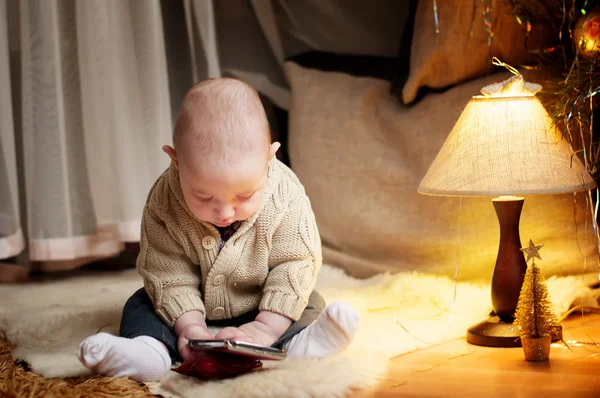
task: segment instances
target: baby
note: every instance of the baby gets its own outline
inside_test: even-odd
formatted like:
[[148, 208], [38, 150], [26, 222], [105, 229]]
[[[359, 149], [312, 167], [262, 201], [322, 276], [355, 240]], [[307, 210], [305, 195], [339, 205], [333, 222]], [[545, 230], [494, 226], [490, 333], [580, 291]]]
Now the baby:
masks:
[[[267, 118], [256, 90], [236, 79], [218, 78], [199, 83], [187, 93], [177, 117], [173, 137], [174, 147], [162, 147], [171, 159], [171, 165], [155, 183], [150, 192], [144, 210], [137, 267], [145, 286], [136, 292], [124, 306], [119, 337], [104, 333], [90, 336], [80, 344], [78, 355], [84, 365], [99, 374], [116, 377], [127, 376], [137, 381], [156, 381], [169, 370], [173, 362], [191, 360], [194, 356], [188, 345], [190, 339], [230, 339], [286, 349], [289, 357], [322, 357], [340, 352], [350, 344], [358, 327], [358, 313], [344, 303], [334, 303], [326, 307], [322, 298], [313, 289], [322, 261], [320, 238], [310, 204], [303, 187], [293, 172], [274, 157], [280, 143], [271, 143]], [[207, 326], [223, 327], [214, 337]]]

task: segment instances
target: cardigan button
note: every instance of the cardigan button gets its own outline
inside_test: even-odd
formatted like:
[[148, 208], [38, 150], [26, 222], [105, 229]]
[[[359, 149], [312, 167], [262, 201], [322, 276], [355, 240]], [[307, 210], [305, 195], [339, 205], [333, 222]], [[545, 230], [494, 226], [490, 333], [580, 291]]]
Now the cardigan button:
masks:
[[216, 317], [220, 317], [224, 315], [225, 311], [226, 310], [222, 307], [217, 307], [213, 309], [212, 314], [212, 315]]
[[216, 240], [214, 237], [210, 236], [205, 236], [202, 240], [202, 245], [204, 249], [208, 250], [212, 250], [216, 245]]
[[213, 280], [213, 284], [216, 286], [221, 285], [225, 280], [225, 276], [223, 275], [217, 275]]

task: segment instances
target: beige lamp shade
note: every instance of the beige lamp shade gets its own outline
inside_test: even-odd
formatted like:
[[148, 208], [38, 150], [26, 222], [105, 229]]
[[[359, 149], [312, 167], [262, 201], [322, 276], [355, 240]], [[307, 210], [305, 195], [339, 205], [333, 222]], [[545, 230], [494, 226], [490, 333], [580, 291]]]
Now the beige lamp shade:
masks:
[[596, 184], [580, 160], [574, 155], [568, 144], [535, 94], [541, 86], [523, 82], [522, 77], [518, 75], [502, 83], [486, 87], [482, 91], [485, 95], [473, 97], [464, 110], [423, 179], [417, 191], [423, 194], [450, 196], [482, 196], [544, 194], [574, 192], [593, 188]]

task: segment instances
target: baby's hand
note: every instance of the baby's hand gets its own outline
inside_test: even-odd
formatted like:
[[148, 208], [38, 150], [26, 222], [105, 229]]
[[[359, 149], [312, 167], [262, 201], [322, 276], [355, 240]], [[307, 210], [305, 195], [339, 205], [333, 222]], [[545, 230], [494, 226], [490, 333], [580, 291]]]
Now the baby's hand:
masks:
[[270, 346], [277, 340], [278, 336], [264, 324], [256, 321], [254, 321], [243, 325], [238, 328], [232, 327], [227, 327], [223, 329], [215, 335], [215, 339], [224, 339], [250, 343], [266, 346]]
[[178, 338], [178, 350], [181, 356], [185, 362], [189, 361], [193, 359], [195, 354], [190, 348], [188, 344], [189, 340], [207, 340], [214, 339], [213, 335], [209, 332], [207, 328], [200, 325], [190, 325], [182, 330]]

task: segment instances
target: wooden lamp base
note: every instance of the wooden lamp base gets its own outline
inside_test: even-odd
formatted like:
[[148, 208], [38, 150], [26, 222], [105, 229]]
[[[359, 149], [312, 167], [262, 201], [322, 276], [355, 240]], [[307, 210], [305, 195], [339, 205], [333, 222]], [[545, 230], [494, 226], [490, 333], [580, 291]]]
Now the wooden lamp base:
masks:
[[[522, 341], [519, 335], [517, 327], [511, 322], [502, 322], [498, 316], [491, 316], [490, 318], [470, 327], [467, 331], [466, 340], [471, 344], [490, 347], [501, 347], [505, 348], [522, 346]], [[562, 326], [560, 324], [552, 336], [552, 342], [562, 341]]]
[[[476, 345], [495, 347], [521, 347], [521, 342], [517, 327], [513, 325], [514, 317], [521, 288], [527, 268], [524, 254], [520, 251], [521, 245], [519, 230], [520, 217], [525, 198], [512, 196], [502, 196], [492, 200], [500, 226], [500, 244], [492, 281], [491, 294], [493, 309], [493, 315], [488, 319], [469, 328], [466, 336], [467, 342]], [[561, 328], [553, 338], [553, 341], [559, 340], [563, 337]]]
[[521, 342], [517, 327], [511, 322], [502, 322], [499, 317], [493, 316], [484, 321], [470, 327], [467, 331], [467, 342], [476, 345], [492, 347], [521, 347]]

